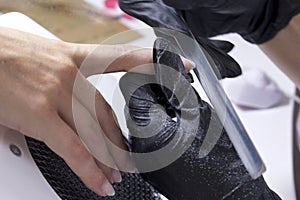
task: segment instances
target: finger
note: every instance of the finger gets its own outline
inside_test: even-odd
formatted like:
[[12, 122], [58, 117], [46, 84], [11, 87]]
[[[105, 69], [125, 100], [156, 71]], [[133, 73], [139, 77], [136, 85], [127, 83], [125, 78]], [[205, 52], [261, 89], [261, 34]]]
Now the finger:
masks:
[[117, 167], [118, 166], [116, 166], [112, 168], [107, 167], [107, 166], [95, 159], [95, 161], [99, 167], [100, 168], [101, 168], [103, 172], [106, 176], [108, 178], [109, 178], [110, 183], [120, 183], [122, 181], [122, 177], [120, 172]]
[[[100, 127], [97, 122], [83, 106], [78, 102], [76, 98], [72, 98], [70, 94], [69, 95], [65, 95], [64, 99], [67, 100], [60, 104], [59, 110], [60, 116], [69, 124], [70, 124], [73, 129], [80, 137], [82, 141], [83, 141], [87, 148], [93, 156], [103, 163], [100, 167], [103, 171], [107, 178], [112, 182], [119, 182], [117, 175], [118, 171], [115, 172], [111, 167], [116, 165], [109, 152], [106, 145], [105, 140], [103, 137], [103, 133]], [[117, 177], [116, 180], [113, 179]]]
[[114, 196], [114, 190], [109, 181], [105, 176], [103, 172], [99, 168], [94, 160], [93, 156], [89, 153], [81, 141], [73, 130], [58, 116], [51, 118], [54, 120], [48, 123], [53, 125], [43, 130], [42, 139], [46, 144], [46, 145], [63, 158], [68, 165], [80, 178], [86, 186], [98, 194], [102, 196]]
[[130, 172], [134, 171], [134, 168], [130, 158], [129, 152], [127, 151], [127, 147], [124, 142], [122, 134], [116, 121], [114, 118], [113, 112], [109, 104], [105, 100], [101, 94], [80, 74], [78, 74], [74, 87], [74, 93], [79, 102], [86, 108], [92, 117], [97, 120], [99, 125], [98, 129], [104, 133], [103, 137], [106, 141], [106, 144], [118, 168], [123, 171], [130, 171]]
[[[101, 164], [98, 165], [105, 173], [111, 182], [120, 182], [121, 176], [119, 172], [116, 164], [112, 155], [109, 150], [107, 143], [107, 140], [102, 129], [99, 124], [97, 120], [92, 117], [86, 108], [81, 105], [77, 100], [73, 100], [73, 115], [75, 122], [77, 131], [80, 137], [83, 141], [92, 154]], [[89, 129], [93, 132], [87, 134], [86, 130], [90, 130]]]
[[229, 53], [234, 47], [234, 43], [233, 45], [231, 42], [223, 40], [215, 40], [211, 39], [213, 40], [208, 40], [208, 42], [209, 42], [217, 48], [225, 52], [225, 53]]
[[185, 70], [188, 74], [188, 72], [196, 67], [194, 62], [190, 60], [185, 58], [185, 57], [180, 56], [182, 61], [184, 65]]
[[[117, 166], [120, 171], [129, 172], [135, 172], [135, 167], [127, 147], [124, 142], [124, 139], [120, 130], [119, 125], [115, 126], [113, 125], [118, 123], [115, 115], [113, 111], [110, 107], [109, 104], [107, 109], [111, 109], [106, 111], [107, 115], [101, 115], [103, 114], [100, 108], [104, 107], [99, 103], [97, 104], [96, 105], [96, 110], [101, 112], [97, 112], [97, 117], [100, 124], [103, 125], [103, 130], [109, 142], [107, 142], [107, 146], [110, 152], [114, 159]], [[103, 100], [97, 100], [98, 98], [101, 99], [101, 97], [100, 96], [96, 97], [96, 102], [99, 102]]]
[[[95, 74], [99, 74], [113, 72], [128, 71], [133, 68], [143, 65], [147, 64], [152, 63], [152, 48], [142, 48], [130, 45], [107, 45], [103, 44], [99, 45], [79, 44], [69, 44], [73, 50], [71, 55], [75, 63], [80, 69], [81, 73], [86, 77]], [[148, 73], [152, 73], [150, 68], [150, 72], [145, 71]]]
[[[72, 102], [72, 98], [71, 94], [65, 93], [64, 92], [62, 97], [61, 95], [61, 99], [63, 99], [66, 101], [60, 102], [59, 111], [59, 113], [63, 120], [71, 126], [73, 130], [77, 133], [77, 129], [80, 124], [75, 124], [75, 122], [73, 114], [80, 115], [77, 117], [85, 119], [92, 118], [91, 120], [94, 120], [88, 112], [84, 112], [85, 116], [80, 114], [80, 109], [85, 109], [84, 107], [82, 108], [77, 108], [82, 105], [78, 102], [76, 98], [73, 99], [73, 105]], [[119, 172], [115, 166], [115, 168], [111, 168], [101, 163], [95, 159], [96, 162], [99, 167], [105, 175], [108, 180], [112, 183], [121, 181], [121, 176]], [[99, 147], [99, 152], [102, 152], [101, 148], [103, 148], [103, 145], [97, 143], [97, 147]], [[90, 127], [87, 127], [86, 130], [90, 130]], [[73, 112], [75, 109], [75, 113]], [[109, 154], [106, 156], [110, 156]], [[106, 152], [107, 154], [107, 151], [103, 151]], [[84, 126], [83, 129], [85, 128]]]

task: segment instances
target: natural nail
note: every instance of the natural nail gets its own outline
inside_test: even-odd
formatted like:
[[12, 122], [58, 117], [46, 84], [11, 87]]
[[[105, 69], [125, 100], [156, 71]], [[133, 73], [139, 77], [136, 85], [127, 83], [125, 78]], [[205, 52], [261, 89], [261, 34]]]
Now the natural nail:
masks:
[[105, 181], [103, 185], [102, 186], [103, 192], [104, 192], [109, 196], [114, 196], [115, 195], [115, 191], [112, 186], [108, 181]]
[[112, 174], [112, 178], [114, 182], [119, 183], [123, 180], [122, 179], [120, 172], [116, 170], [113, 170]]
[[189, 61], [191, 64], [191, 69], [195, 69], [196, 68], [196, 64], [192, 61], [189, 60]]

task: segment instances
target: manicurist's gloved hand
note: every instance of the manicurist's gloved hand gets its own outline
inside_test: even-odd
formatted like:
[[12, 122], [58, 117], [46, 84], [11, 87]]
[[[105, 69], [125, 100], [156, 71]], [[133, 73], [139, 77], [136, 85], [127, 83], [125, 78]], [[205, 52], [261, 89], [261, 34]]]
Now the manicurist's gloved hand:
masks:
[[209, 37], [222, 34], [234, 32], [238, 33], [246, 40], [252, 43], [261, 44], [271, 39], [282, 29], [288, 25], [292, 17], [299, 13], [300, 9], [300, 0], [253, 0], [249, 1], [239, 0], [189, 0], [185, 1], [177, 0], [162, 0], [168, 5], [175, 8], [182, 13], [189, 27], [193, 32], [196, 35], [203, 37]]
[[[186, 71], [180, 57], [172, 52], [177, 52], [176, 48], [165, 39], [157, 39], [154, 46], [155, 75], [148, 75], [128, 72], [120, 79], [120, 86], [126, 102], [125, 112], [130, 136], [130, 150], [135, 153], [134, 158], [136, 166], [141, 173], [143, 178], [153, 185], [158, 191], [171, 200], [198, 200], [242, 199], [251, 200], [255, 199], [266, 200], [276, 200], [281, 199], [269, 189], [262, 177], [252, 180], [226, 134], [216, 114], [209, 104], [202, 100], [190, 84], [192, 80], [190, 75]], [[206, 155], [199, 152], [202, 146], [209, 141], [215, 144], [211, 150], [207, 150]], [[212, 139], [207, 140], [207, 136]]]
[[[134, 17], [143, 21], [150, 26], [159, 29], [154, 29], [156, 35], [162, 37], [167, 38], [171, 41], [174, 34], [178, 33], [186, 35], [191, 41], [189, 30], [186, 26], [186, 24], [182, 21], [181, 14], [177, 12], [172, 8], [163, 3], [162, 0], [119, 0], [119, 4], [121, 9], [125, 12]], [[234, 47], [231, 43], [226, 41], [212, 40], [197, 36], [196, 37], [197, 42], [205, 49], [215, 62], [217, 68], [221, 75], [221, 78], [228, 77], [233, 77], [239, 75], [241, 72], [240, 68], [238, 64], [233, 58], [228, 55], [228, 52]], [[170, 32], [165, 29], [173, 30]]]

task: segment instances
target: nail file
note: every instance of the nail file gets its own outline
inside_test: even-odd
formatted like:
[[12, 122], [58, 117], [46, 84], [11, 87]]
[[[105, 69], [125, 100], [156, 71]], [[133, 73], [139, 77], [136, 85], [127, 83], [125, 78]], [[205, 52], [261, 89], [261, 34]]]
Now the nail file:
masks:
[[[179, 34], [174, 33], [172, 36], [177, 43], [182, 52], [184, 57], [194, 62], [196, 67], [194, 70], [195, 74], [203, 88], [214, 108], [218, 116], [223, 123], [229, 137], [243, 163], [252, 178], [255, 179], [261, 176], [266, 169], [265, 165], [238, 116], [233, 107], [229, 99], [223, 89], [213, 69], [216, 69], [215, 63], [209, 55], [202, 48], [197, 41], [191, 31], [189, 33], [193, 39], [187, 39]], [[167, 33], [170, 30], [166, 30]]]

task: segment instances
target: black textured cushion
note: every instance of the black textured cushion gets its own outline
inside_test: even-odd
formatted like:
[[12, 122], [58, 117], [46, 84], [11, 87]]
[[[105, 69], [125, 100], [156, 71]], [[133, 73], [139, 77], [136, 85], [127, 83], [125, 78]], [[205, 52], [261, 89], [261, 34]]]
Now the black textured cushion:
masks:
[[141, 178], [140, 174], [122, 174], [123, 181], [121, 183], [115, 184], [113, 186], [117, 194], [113, 197], [102, 197], [93, 192], [86, 187], [80, 179], [76, 176], [62, 159], [47, 147], [44, 143], [28, 137], [26, 137], [27, 144], [34, 160], [43, 175], [50, 185], [62, 200], [161, 200], [159, 195], [154, 188]]

